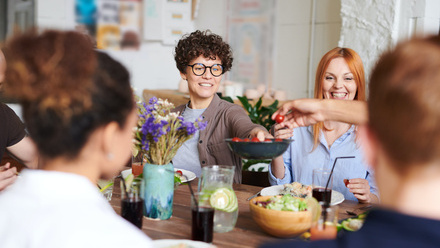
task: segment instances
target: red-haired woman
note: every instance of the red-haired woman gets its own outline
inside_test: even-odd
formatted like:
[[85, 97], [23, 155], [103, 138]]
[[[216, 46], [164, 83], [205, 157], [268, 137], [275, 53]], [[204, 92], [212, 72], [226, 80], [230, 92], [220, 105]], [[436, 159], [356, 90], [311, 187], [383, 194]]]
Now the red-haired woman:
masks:
[[[274, 126], [274, 137], [279, 138], [289, 138], [294, 136], [294, 140], [284, 155], [274, 159], [269, 169], [270, 173], [269, 178], [271, 184], [284, 184], [296, 181], [305, 184], [312, 184], [312, 170], [318, 168], [331, 169], [337, 157], [355, 156], [354, 158], [337, 160], [333, 175], [333, 189], [344, 194], [345, 199], [356, 200], [360, 202], [377, 202], [377, 191], [371, 170], [365, 163], [360, 149], [356, 139], [356, 126], [348, 123], [335, 121], [323, 121], [308, 127], [300, 127], [293, 130], [284, 128], [286, 125], [278, 124]], [[315, 99], [331, 99], [357, 101], [365, 101], [365, 79], [362, 61], [357, 53], [351, 49], [337, 47], [326, 53], [321, 60], [317, 69], [315, 83]], [[344, 184], [344, 179], [349, 179], [348, 184]]]

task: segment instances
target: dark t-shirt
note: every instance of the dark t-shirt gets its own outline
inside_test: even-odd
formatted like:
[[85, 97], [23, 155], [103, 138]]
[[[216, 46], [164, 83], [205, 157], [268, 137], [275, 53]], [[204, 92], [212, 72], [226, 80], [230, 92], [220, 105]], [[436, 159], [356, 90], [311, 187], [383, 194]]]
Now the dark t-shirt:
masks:
[[3, 155], [7, 147], [14, 145], [20, 141], [24, 138], [26, 134], [24, 125], [19, 118], [12, 109], [11, 109], [6, 105], [0, 102], [0, 161], [3, 157]]
[[429, 219], [411, 216], [388, 210], [378, 209], [370, 212], [362, 228], [356, 232], [346, 232], [335, 240], [324, 240], [311, 242], [287, 241], [263, 245], [259, 248], [285, 248], [289, 247], [302, 248], [372, 248], [389, 248], [393, 247], [406, 248], [429, 248], [440, 247], [440, 220]]

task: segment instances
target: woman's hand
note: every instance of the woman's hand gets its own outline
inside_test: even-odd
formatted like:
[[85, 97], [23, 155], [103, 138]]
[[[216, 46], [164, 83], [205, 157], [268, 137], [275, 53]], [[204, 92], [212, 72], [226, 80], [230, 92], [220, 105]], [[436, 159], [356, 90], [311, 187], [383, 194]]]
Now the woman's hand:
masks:
[[353, 193], [360, 203], [377, 203], [378, 199], [376, 195], [375, 195], [370, 192], [370, 188], [368, 180], [359, 178], [354, 178], [356, 179], [350, 179], [346, 185], [350, 192]]
[[254, 128], [249, 134], [249, 138], [251, 139], [255, 137], [257, 137], [260, 141], [264, 141], [266, 137], [267, 138], [273, 138], [273, 137], [265, 128], [264, 130], [259, 128]]
[[275, 124], [273, 127], [274, 138], [279, 139], [287, 139], [293, 136], [293, 129], [286, 126], [284, 128], [283, 125], [279, 124]]
[[4, 166], [0, 166], [0, 191], [1, 191], [13, 183], [14, 183], [17, 177], [17, 172], [16, 167], [10, 168], [10, 163], [6, 163]]

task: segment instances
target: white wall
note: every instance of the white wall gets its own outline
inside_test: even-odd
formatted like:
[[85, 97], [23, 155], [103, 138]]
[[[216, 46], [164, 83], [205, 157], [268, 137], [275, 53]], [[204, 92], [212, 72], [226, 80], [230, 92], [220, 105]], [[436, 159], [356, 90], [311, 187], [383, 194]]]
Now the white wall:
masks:
[[[112, 56], [126, 66], [130, 72], [133, 86], [136, 90], [138, 95], [141, 95], [143, 89], [146, 88], [150, 89], [177, 88], [180, 77], [173, 58], [173, 46], [165, 46], [158, 42], [143, 42], [139, 51], [135, 52], [129, 51], [106, 51]], [[37, 0], [36, 8], [37, 24], [39, 28], [73, 29], [75, 25], [74, 16], [74, 0]]]
[[369, 76], [373, 67], [380, 55], [386, 50], [390, 49], [401, 40], [407, 39], [414, 35], [419, 35], [438, 34], [440, 21], [440, 0], [368, 0], [362, 1], [342, 0], [341, 9], [342, 25], [339, 46], [349, 47], [357, 51], [363, 60], [367, 78]]
[[329, 50], [336, 47], [339, 39], [341, 23], [340, 14], [340, 0], [290, 0], [290, 1], [277, 1], [277, 19], [276, 51], [274, 75], [274, 88], [288, 91], [288, 99], [293, 99], [313, 96], [314, 82], [316, 68], [322, 56]]
[[[310, 43], [311, 31], [311, 24], [312, 0], [290, 0], [288, 1], [277, 1], [277, 14], [275, 60], [273, 88], [288, 91], [288, 98], [307, 97], [308, 87], [307, 82], [314, 78], [309, 78], [309, 58], [311, 51], [314, 58], [312, 66], [313, 76], [317, 61], [326, 51], [336, 46], [339, 36], [340, 23], [339, 12], [339, 0], [317, 0], [314, 43]], [[132, 75], [132, 82], [139, 95], [144, 88], [154, 89], [165, 88], [176, 89], [180, 78], [173, 59], [173, 46], [165, 46], [158, 42], [143, 42], [140, 52], [112, 51], [108, 52], [128, 67]], [[74, 28], [74, 17], [73, 12], [74, 0], [37, 0], [37, 25], [42, 28], [51, 28], [70, 29]], [[225, 23], [226, 11], [226, 1], [208, 0], [201, 0], [197, 18], [194, 22], [194, 26], [198, 29], [208, 29], [226, 38], [227, 31]]]
[[[277, 0], [276, 11], [275, 42], [273, 88], [287, 91], [289, 99], [308, 97], [313, 96], [315, 70], [320, 58], [329, 50], [337, 46], [350, 47], [359, 53], [364, 63], [367, 76], [379, 55], [386, 49], [390, 48], [399, 40], [410, 37], [413, 33], [439, 33], [440, 0], [363, 0], [359, 1], [349, 0]], [[143, 42], [140, 52], [109, 52], [117, 59], [127, 66], [132, 74], [132, 82], [139, 95], [144, 88], [153, 89], [177, 89], [180, 78], [173, 59], [173, 46], [165, 46], [158, 42]], [[48, 27], [66, 29], [72, 29], [74, 25], [73, 0], [37, 0], [37, 26], [44, 28]], [[194, 27], [198, 29], [209, 29], [226, 38], [226, 7], [227, 1], [209, 0], [200, 0], [198, 16], [194, 23]]]

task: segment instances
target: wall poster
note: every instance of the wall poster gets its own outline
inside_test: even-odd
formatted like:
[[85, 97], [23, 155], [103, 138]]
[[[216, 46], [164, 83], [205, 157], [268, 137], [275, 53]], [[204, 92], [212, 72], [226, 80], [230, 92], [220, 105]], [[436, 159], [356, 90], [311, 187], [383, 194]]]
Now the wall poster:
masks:
[[234, 52], [234, 64], [233, 68], [229, 73], [230, 80], [253, 85], [264, 84], [267, 88], [271, 88], [273, 71], [273, 56], [275, 17], [274, 13], [275, 9], [275, 0], [228, 0], [227, 9], [228, 14], [227, 21], [227, 40], [232, 47]]

